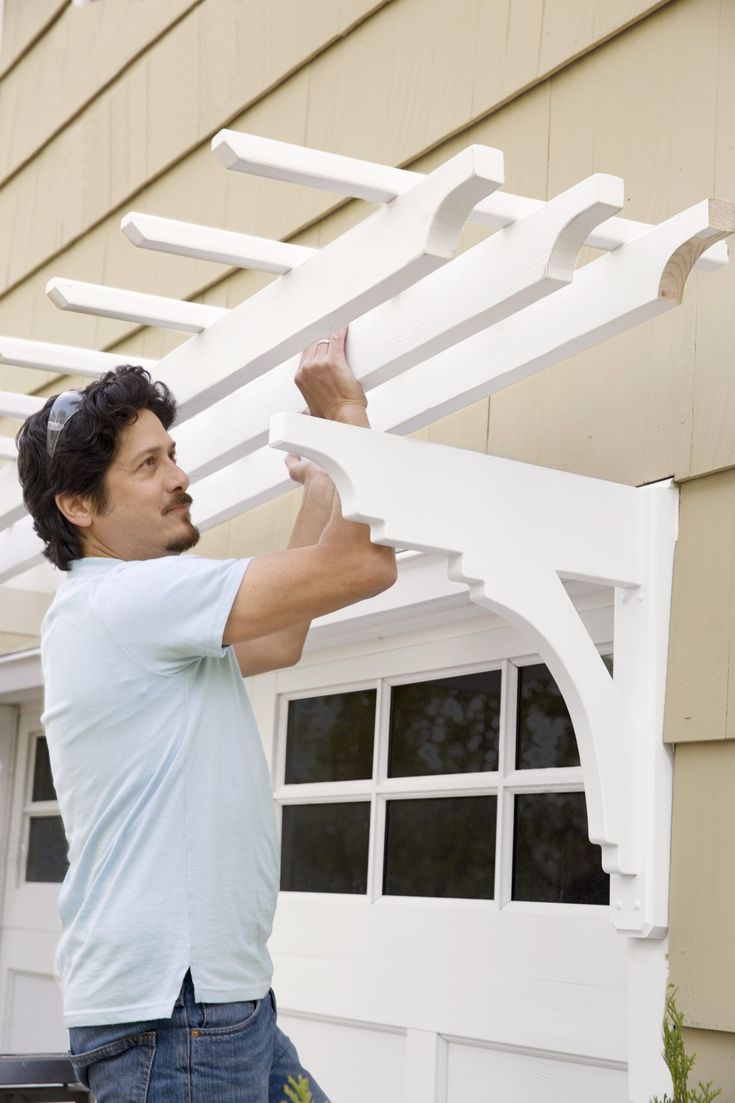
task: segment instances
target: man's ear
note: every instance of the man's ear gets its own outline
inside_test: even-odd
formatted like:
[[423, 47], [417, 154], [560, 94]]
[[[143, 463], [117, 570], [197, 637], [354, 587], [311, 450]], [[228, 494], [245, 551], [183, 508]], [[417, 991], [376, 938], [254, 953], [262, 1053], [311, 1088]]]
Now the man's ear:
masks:
[[54, 499], [57, 507], [64, 517], [71, 523], [81, 528], [87, 528], [92, 524], [93, 516], [90, 506], [89, 499], [77, 495], [57, 494]]

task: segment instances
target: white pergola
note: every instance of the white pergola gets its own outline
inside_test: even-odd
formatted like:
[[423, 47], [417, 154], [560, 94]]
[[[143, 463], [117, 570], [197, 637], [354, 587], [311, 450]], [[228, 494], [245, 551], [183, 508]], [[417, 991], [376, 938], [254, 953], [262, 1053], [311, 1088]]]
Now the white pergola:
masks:
[[[483, 146], [470, 146], [426, 175], [226, 130], [214, 137], [211, 148], [226, 168], [368, 200], [380, 209], [320, 250], [132, 212], [123, 217], [122, 230], [135, 246], [280, 274], [279, 278], [232, 310], [56, 278], [47, 291], [59, 308], [190, 332], [193, 336], [159, 361], [0, 336], [0, 363], [93, 377], [121, 363], [141, 363], [172, 388], [181, 404], [177, 443], [192, 478], [197, 523], [205, 530], [292, 489], [279, 449], [296, 450], [319, 461], [336, 480], [346, 516], [370, 524], [375, 541], [445, 556], [450, 579], [467, 583], [472, 600], [522, 628], [555, 677], [570, 710], [579, 746], [592, 841], [602, 847], [603, 866], [611, 875], [611, 919], [620, 932], [638, 938], [661, 938], [667, 929], [672, 760], [662, 738], [669, 613], [678, 495], [671, 481], [641, 489], [401, 437], [679, 304], [692, 267], [715, 271], [728, 261], [723, 238], [735, 229], [735, 206], [707, 199], [656, 226], [622, 219], [623, 180], [597, 173], [547, 202], [504, 193], [502, 153]], [[303, 347], [349, 321], [349, 360], [369, 394], [372, 432], [299, 416], [303, 400], [292, 380]], [[23, 506], [13, 463], [0, 472], [0, 584], [42, 562], [41, 550]], [[564, 587], [569, 579], [615, 588], [615, 676], [612, 680]], [[44, 603], [40, 594], [1, 586], [0, 630], [37, 632]], [[455, 258], [458, 237], [468, 218], [500, 231]], [[23, 419], [44, 402], [37, 397], [0, 393], [0, 414]], [[606, 253], [575, 271], [577, 252], [587, 243]], [[14, 457], [14, 443], [2, 441], [2, 456]]]

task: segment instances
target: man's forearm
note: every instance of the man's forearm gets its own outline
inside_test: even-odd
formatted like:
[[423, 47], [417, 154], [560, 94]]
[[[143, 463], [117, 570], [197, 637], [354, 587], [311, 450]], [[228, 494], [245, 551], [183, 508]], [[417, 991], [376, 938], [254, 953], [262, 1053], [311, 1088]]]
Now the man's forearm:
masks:
[[[309, 619], [290, 627], [253, 641], [233, 645], [241, 671], [246, 676], [291, 665], [299, 659], [311, 623]], [[334, 485], [327, 475], [316, 468], [305, 482], [301, 506], [295, 520], [287, 548], [307, 547], [318, 542], [331, 516], [336, 495]]]

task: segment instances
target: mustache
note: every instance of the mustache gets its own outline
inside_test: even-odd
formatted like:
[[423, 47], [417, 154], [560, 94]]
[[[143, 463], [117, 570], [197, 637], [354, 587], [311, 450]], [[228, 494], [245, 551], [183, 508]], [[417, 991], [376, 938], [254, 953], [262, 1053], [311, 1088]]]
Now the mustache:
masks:
[[164, 512], [166, 513], [181, 505], [191, 505], [193, 501], [192, 497], [188, 494], [184, 492], [179, 492], [175, 497], [171, 504], [168, 506]]

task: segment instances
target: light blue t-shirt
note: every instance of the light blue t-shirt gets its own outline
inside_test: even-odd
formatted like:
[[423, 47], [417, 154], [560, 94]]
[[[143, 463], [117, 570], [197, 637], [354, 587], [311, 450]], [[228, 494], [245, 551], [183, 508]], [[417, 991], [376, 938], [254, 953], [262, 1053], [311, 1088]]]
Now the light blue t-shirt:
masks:
[[249, 561], [168, 556], [143, 562], [94, 557], [74, 561], [43, 622], [41, 645], [45, 690], [44, 723], [53, 776], [68, 842], [70, 866], [60, 890], [58, 908], [62, 929], [55, 965], [64, 995], [64, 1020], [69, 1027], [171, 1017], [186, 969], [190, 966], [198, 1003], [263, 999], [271, 985], [272, 965], [267, 948], [277, 896], [279, 864], [271, 783], [265, 755], [233, 650], [221, 647], [224, 627]]

